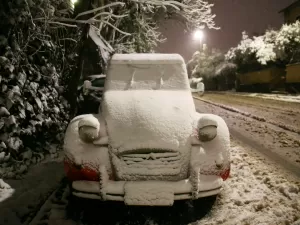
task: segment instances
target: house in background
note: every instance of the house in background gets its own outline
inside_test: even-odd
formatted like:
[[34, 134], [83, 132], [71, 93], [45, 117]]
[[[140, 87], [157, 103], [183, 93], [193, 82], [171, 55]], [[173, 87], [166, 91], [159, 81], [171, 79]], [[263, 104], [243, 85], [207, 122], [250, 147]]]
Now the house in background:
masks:
[[298, 0], [293, 3], [280, 11], [278, 12], [284, 14], [284, 23], [290, 24], [296, 22], [298, 19], [300, 22], [300, 0]]

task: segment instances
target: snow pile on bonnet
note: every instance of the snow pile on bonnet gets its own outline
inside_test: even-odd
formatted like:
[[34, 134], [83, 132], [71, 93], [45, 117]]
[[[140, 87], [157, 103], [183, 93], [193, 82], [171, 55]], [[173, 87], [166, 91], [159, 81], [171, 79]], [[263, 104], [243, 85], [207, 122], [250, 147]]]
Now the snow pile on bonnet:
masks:
[[129, 150], [140, 149], [154, 149], [177, 150], [181, 151], [190, 148], [189, 138], [192, 133], [192, 127], [195, 110], [190, 92], [182, 91], [164, 92], [166, 91], [113, 91], [105, 93], [104, 110], [104, 115], [106, 119], [108, 132], [110, 137], [110, 143], [112, 147], [120, 152]]

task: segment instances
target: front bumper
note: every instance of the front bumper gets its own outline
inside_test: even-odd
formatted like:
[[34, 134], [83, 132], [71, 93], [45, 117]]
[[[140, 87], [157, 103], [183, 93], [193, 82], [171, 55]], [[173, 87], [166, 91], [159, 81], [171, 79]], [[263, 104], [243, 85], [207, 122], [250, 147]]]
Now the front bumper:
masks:
[[93, 181], [74, 181], [72, 184], [72, 193], [73, 195], [81, 198], [96, 199], [104, 201], [122, 201], [127, 205], [132, 205], [169, 206], [174, 204], [174, 200], [197, 199], [199, 198], [218, 194], [222, 188], [223, 181], [221, 177], [213, 175], [200, 175], [198, 180], [196, 183], [191, 179], [192, 178], [178, 181], [115, 181], [107, 180], [106, 182], [100, 181], [101, 182]]

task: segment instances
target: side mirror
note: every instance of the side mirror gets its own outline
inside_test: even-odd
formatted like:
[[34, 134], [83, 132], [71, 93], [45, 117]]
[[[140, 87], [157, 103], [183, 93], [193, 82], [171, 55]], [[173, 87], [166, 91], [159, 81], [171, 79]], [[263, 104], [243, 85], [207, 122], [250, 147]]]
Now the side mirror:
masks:
[[85, 80], [83, 84], [83, 94], [86, 95], [88, 94], [89, 90], [90, 88], [91, 90], [92, 85], [90, 81], [89, 80]]

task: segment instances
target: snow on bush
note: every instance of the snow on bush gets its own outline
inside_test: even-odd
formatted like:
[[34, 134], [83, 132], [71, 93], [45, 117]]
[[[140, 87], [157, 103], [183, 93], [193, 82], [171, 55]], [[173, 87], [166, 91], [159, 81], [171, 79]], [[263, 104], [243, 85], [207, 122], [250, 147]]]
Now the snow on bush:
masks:
[[265, 65], [266, 65], [268, 61], [273, 61], [276, 59], [276, 55], [274, 51], [274, 43], [270, 43], [266, 41], [264, 36], [260, 36], [258, 37], [254, 37], [252, 43], [251, 41], [250, 47], [251, 51], [256, 53], [257, 60], [260, 64]]
[[298, 21], [292, 24], [284, 24], [279, 31], [271, 30], [267, 30], [264, 35], [254, 37], [250, 38], [246, 32], [242, 32], [242, 40], [237, 46], [232, 48], [227, 52], [226, 57], [227, 60], [236, 64], [237, 64], [239, 72], [247, 72], [255, 70], [261, 69], [267, 66], [278, 65], [284, 65], [290, 63], [295, 63], [300, 62], [300, 22]]
[[216, 49], [211, 49], [207, 48], [200, 51], [195, 52], [192, 57], [187, 64], [187, 70], [190, 77], [195, 78], [202, 77], [204, 83], [208, 89], [213, 90], [217, 88], [226, 90], [232, 88], [230, 84], [234, 82], [236, 69], [236, 65], [225, 60], [225, 56], [220, 50]]
[[223, 62], [224, 60], [224, 56], [220, 50], [216, 49], [210, 49], [206, 48], [199, 52], [199, 51], [195, 52], [192, 57], [192, 58], [187, 64], [189, 75], [190, 73], [192, 77], [201, 77], [206, 78], [213, 77], [215, 76], [215, 72], [216, 66]]
[[295, 23], [288, 25], [283, 25], [280, 30], [279, 30], [275, 40], [275, 51], [277, 55], [277, 58], [284, 61], [288, 63], [291, 63], [300, 62], [300, 50], [299, 52], [300, 44], [300, 21], [296, 21]]
[[[255, 41], [251, 38], [250, 38], [246, 32], [242, 32], [242, 39], [238, 46], [230, 49], [225, 56], [226, 60], [233, 63], [237, 65], [239, 73], [240, 72], [244, 72], [252, 70], [256, 70], [260, 68], [262, 66], [261, 65], [258, 61], [256, 54], [259, 47], [263, 43], [262, 38], [256, 38]], [[263, 55], [263, 51], [259, 53]], [[260, 61], [264, 61], [262, 58]]]
[[[57, 154], [57, 147], [62, 140], [63, 133], [68, 122], [68, 103], [62, 96], [64, 88], [60, 85], [61, 75], [67, 76], [71, 70], [75, 57], [69, 50], [73, 50], [75, 39], [70, 40], [65, 38], [67, 34], [76, 38], [76, 33], [68, 28], [61, 29], [54, 24], [47, 23], [48, 19], [63, 14], [68, 15], [69, 1], [65, 0], [43, 0], [31, 1], [21, 0], [19, 1], [1, 1], [0, 6], [0, 86], [1, 90], [0, 97], [0, 160], [1, 164], [0, 171], [0, 177], [14, 178], [25, 172], [30, 164], [38, 162], [44, 159], [45, 154], [50, 154], [54, 158]], [[39, 22], [42, 17], [44, 22]]]

